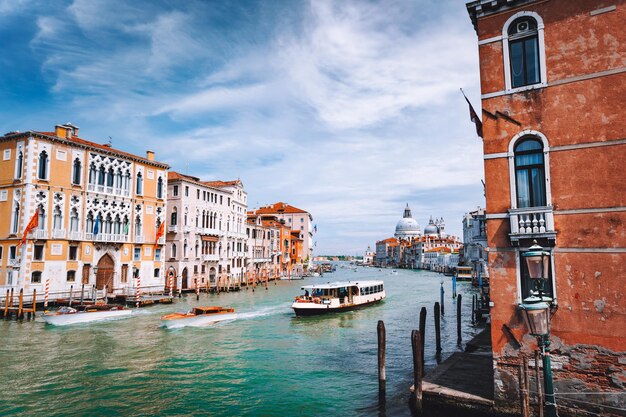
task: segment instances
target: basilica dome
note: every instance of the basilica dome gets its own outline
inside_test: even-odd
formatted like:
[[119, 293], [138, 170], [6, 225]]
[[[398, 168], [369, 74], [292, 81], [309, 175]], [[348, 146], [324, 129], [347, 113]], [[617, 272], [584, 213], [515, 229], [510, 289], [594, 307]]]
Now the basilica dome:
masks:
[[429, 221], [429, 224], [425, 227], [424, 231], [424, 235], [437, 236], [439, 235], [439, 227], [435, 223], [431, 217]]
[[408, 204], [404, 212], [404, 216], [398, 222], [396, 226], [395, 233], [395, 237], [400, 238], [407, 238], [419, 236], [421, 235], [421, 230], [419, 225], [417, 221], [412, 218], [410, 209]]

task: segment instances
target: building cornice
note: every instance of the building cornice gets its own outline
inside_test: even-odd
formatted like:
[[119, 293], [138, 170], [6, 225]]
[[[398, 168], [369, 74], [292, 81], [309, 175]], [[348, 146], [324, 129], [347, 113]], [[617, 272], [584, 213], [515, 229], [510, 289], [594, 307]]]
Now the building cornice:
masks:
[[466, 6], [467, 10], [475, 30], [477, 31], [477, 20], [481, 18], [512, 9], [538, 1], [539, 0], [477, 0], [467, 3]]
[[35, 137], [52, 141], [79, 148], [101, 153], [107, 155], [119, 157], [128, 159], [158, 168], [167, 170], [171, 167], [164, 163], [154, 161], [132, 154], [112, 148], [106, 149], [101, 148], [55, 136], [47, 135], [43, 133], [34, 131], [26, 131], [24, 132], [13, 133], [0, 137], [0, 142], [12, 140], [16, 140], [20, 138], [26, 139], [30, 137]]

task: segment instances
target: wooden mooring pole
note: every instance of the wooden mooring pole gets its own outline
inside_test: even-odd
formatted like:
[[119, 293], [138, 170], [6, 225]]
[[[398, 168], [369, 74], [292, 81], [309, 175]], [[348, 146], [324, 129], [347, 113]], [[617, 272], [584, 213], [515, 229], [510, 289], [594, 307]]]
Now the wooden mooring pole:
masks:
[[81, 287], [80, 306], [81, 305], [85, 304], [84, 303], [84, 290], [85, 284], [83, 283]]
[[445, 314], [444, 305], [444, 290], [443, 286], [444, 282], [442, 279], [441, 283], [440, 292], [440, 299], [441, 315], [443, 315]]
[[7, 318], [9, 309], [9, 305], [10, 299], [12, 302], [12, 297], [10, 297], [10, 291], [11, 290], [7, 289], [4, 308], [3, 317]]
[[71, 308], [72, 303], [73, 291], [73, 285], [71, 285], [70, 288], [69, 299], [69, 303], [68, 303]]
[[462, 302], [462, 294], [458, 294], [457, 303], [457, 335], [458, 342], [459, 344], [462, 340], [461, 322]]
[[20, 289], [19, 299], [18, 306], [17, 319], [23, 319], [23, 289], [24, 288]]
[[472, 308], [471, 315], [472, 325], [476, 324], [475, 323], [476, 300], [476, 296], [475, 293], [472, 297]]
[[[427, 311], [426, 307], [422, 307], [420, 311], [419, 325], [419, 329], [421, 341], [422, 347], [421, 345], [422, 351], [423, 352], [424, 352], [425, 342], [425, 329], [426, 325]], [[424, 356], [422, 353], [422, 371], [424, 368]]]
[[528, 367], [527, 358], [524, 356], [522, 356], [519, 366], [518, 381], [519, 386], [521, 417], [530, 417], [529, 393], [528, 386], [529, 386], [528, 375]]
[[435, 331], [436, 345], [436, 349], [437, 361], [439, 362], [441, 358], [440, 357], [442, 349], [441, 346], [441, 340], [440, 317], [440, 309], [439, 304], [440, 303], [436, 302], [434, 308], [434, 315]]
[[418, 415], [421, 415], [422, 411], [422, 395], [423, 357], [422, 343], [419, 331], [413, 330], [411, 334], [413, 357], [413, 366], [414, 370], [413, 374], [414, 386], [414, 398], [413, 396], [415, 410]]
[[378, 355], [378, 374], [379, 396], [379, 401], [385, 402], [386, 386], [386, 366], [385, 362], [386, 354], [386, 332], [384, 322], [379, 319], [377, 327]]

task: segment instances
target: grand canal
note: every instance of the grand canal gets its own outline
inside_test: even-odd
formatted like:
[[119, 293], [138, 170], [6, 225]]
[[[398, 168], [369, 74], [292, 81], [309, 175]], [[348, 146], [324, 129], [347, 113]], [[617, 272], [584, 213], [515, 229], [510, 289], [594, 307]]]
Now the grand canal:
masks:
[[[175, 304], [142, 308], [133, 319], [65, 327], [52, 327], [39, 321], [31, 322], [1, 321], [0, 329], [0, 416], [65, 416], [156, 415], [160, 416], [191, 415], [231, 416], [372, 416], [376, 415], [409, 416], [408, 395], [412, 372], [410, 331], [418, 327], [419, 310], [423, 305], [428, 308], [426, 352], [426, 368], [435, 366], [433, 305], [439, 298], [440, 282], [444, 279], [446, 313], [441, 321], [444, 358], [459, 348], [456, 342], [456, 309], [451, 294], [451, 278], [426, 271], [399, 270], [396, 276], [390, 270], [338, 268], [336, 273], [300, 281], [280, 281], [258, 289], [215, 295], [202, 294], [198, 302], [193, 294], [178, 300]], [[347, 280], [384, 279], [388, 298], [381, 304], [356, 311], [309, 318], [296, 318], [289, 306], [302, 284]], [[208, 328], [187, 328], [169, 331], [159, 327], [159, 315], [174, 311], [185, 311], [194, 305], [221, 305], [234, 307], [240, 314], [239, 320]], [[378, 407], [376, 343], [376, 324], [381, 319], [385, 321], [387, 332], [387, 402], [385, 412]], [[468, 341], [476, 331], [470, 324], [471, 285], [461, 282], [457, 290], [464, 295], [464, 341]]]

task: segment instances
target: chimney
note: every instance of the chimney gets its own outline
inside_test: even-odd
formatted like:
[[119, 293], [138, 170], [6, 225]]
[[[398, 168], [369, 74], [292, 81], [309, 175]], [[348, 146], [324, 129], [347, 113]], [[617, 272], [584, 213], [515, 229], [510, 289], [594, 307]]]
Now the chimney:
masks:
[[154, 151], [149, 150], [147, 151], [146, 152], [146, 158], [150, 161], [154, 161]]
[[70, 136], [71, 135], [70, 131], [71, 132], [70, 128], [64, 125], [56, 125], [55, 128], [55, 136], [62, 138], [66, 138]]

